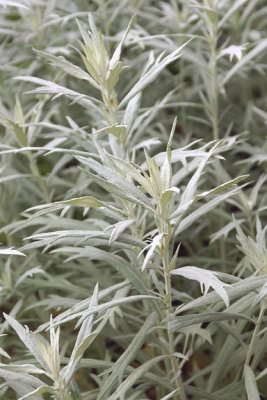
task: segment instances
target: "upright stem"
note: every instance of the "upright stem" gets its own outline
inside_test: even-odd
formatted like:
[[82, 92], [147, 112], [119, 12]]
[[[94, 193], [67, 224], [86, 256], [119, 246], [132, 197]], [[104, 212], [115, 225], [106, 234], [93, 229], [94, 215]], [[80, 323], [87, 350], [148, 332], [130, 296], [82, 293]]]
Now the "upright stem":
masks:
[[[245, 367], [250, 365], [251, 358], [253, 353], [254, 347], [257, 340], [258, 333], [263, 320], [265, 311], [267, 307], [267, 298], [264, 298], [261, 304], [260, 312], [257, 320], [255, 324], [255, 327], [250, 344], [248, 350], [245, 361], [243, 371], [242, 377], [244, 378], [245, 371]], [[246, 398], [245, 392], [244, 394], [243, 392], [242, 400], [245, 400]]]
[[33, 156], [31, 152], [27, 152], [26, 154], [28, 158], [29, 162], [30, 168], [34, 177], [39, 185], [43, 193], [44, 198], [47, 203], [51, 202], [50, 201], [50, 196], [46, 185], [40, 173]]
[[208, 26], [209, 30], [210, 52], [211, 52], [210, 59], [210, 69], [211, 79], [210, 102], [210, 106], [211, 118], [213, 133], [213, 139], [218, 141], [219, 137], [218, 114], [218, 93], [217, 70], [217, 37], [218, 31], [216, 15], [213, 20], [209, 20]]
[[[220, 136], [219, 132], [218, 109], [218, 99], [219, 93], [217, 75], [217, 39], [218, 33], [217, 18], [216, 16], [211, 20], [209, 20], [209, 30], [210, 50], [211, 54], [210, 59], [211, 88], [210, 93], [210, 105], [211, 119], [213, 135], [213, 140], [219, 140]], [[222, 261], [222, 271], [226, 273], [226, 267], [225, 263], [226, 253], [225, 242], [221, 237], [219, 241], [219, 246], [220, 258]], [[222, 220], [220, 217], [218, 222], [221, 229], [224, 225]], [[217, 181], [217, 185], [221, 184], [220, 183], [219, 178], [219, 173], [216, 173]]]
[[[171, 365], [171, 370], [169, 373], [173, 372], [175, 379], [178, 390], [179, 388], [179, 398], [182, 400], [188, 400], [185, 393], [182, 379], [181, 374], [178, 375], [180, 369], [176, 358], [174, 355], [175, 349], [174, 340], [174, 336], [172, 332], [170, 332], [169, 323], [169, 317], [172, 313], [171, 287], [171, 277], [169, 269], [168, 251], [169, 243], [169, 238], [165, 236], [163, 242], [162, 256], [163, 260], [163, 267], [165, 283], [165, 291], [166, 295], [165, 297], [165, 301], [167, 312], [167, 319], [166, 326], [168, 338], [169, 345], [169, 349]], [[177, 399], [178, 397], [176, 396], [173, 398]]]
[[258, 333], [262, 322], [267, 305], [267, 299], [264, 299], [262, 302], [259, 315], [255, 325], [255, 327], [250, 344], [248, 350], [244, 366], [243, 373], [243, 377], [244, 375], [244, 373], [245, 367], [250, 365], [250, 361], [252, 356], [253, 351], [257, 338]]

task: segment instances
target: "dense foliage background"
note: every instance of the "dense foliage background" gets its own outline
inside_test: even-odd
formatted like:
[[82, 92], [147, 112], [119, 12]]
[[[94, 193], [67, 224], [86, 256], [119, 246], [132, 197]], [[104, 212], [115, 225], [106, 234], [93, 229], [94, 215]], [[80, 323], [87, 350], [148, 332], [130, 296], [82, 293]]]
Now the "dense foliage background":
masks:
[[173, 399], [258, 400], [267, 398], [267, 333], [265, 312], [267, 307], [266, 190], [267, 152], [266, 133], [267, 113], [266, 100], [267, 8], [265, 0], [176, 0], [164, 1], [142, 0], [22, 0], [16, 1], [0, 0], [1, 65], [0, 70], [0, 302], [2, 311], [0, 329], [0, 397], [4, 399], [113, 400]]

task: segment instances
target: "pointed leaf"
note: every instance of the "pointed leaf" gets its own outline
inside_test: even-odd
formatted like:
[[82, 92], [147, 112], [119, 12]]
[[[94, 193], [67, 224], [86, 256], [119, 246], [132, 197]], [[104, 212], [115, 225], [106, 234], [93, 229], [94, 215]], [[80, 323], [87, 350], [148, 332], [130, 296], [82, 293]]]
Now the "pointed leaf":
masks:
[[44, 369], [46, 369], [46, 364], [43, 358], [32, 333], [30, 332], [28, 327], [24, 328], [21, 324], [12, 317], [11, 316], [4, 313], [3, 313], [5, 318], [12, 327], [16, 332], [19, 337], [24, 344], [30, 351], [37, 361], [41, 364]]
[[171, 275], [180, 275], [192, 280], [197, 280], [200, 284], [202, 293], [207, 294], [210, 287], [212, 287], [216, 292], [223, 300], [227, 308], [229, 305], [229, 300], [228, 295], [223, 286], [230, 286], [222, 282], [217, 278], [218, 273], [212, 271], [191, 266], [182, 267], [171, 271]]
[[117, 382], [122, 380], [123, 374], [126, 368], [131, 362], [134, 358], [136, 353], [141, 347], [146, 337], [149, 333], [150, 329], [152, 328], [155, 323], [156, 319], [156, 314], [152, 313], [146, 320], [144, 324], [125, 351], [124, 352], [115, 363], [109, 376], [103, 384], [97, 397], [97, 400], [102, 400], [106, 399], [108, 395]]
[[[131, 219], [129, 220], [121, 221], [112, 226], [112, 230], [109, 241], [109, 244], [111, 244], [117, 240], [117, 239], [120, 235], [122, 233], [130, 226], [135, 222], [135, 219]], [[109, 229], [111, 228], [110, 226]]]
[[214, 322], [241, 319], [247, 320], [253, 323], [253, 320], [247, 316], [242, 314], [222, 312], [206, 312], [199, 314], [192, 314], [184, 316], [179, 316], [170, 321], [169, 325], [171, 332], [181, 332], [182, 328], [190, 326], [190, 327], [196, 324], [209, 322], [216, 321]]
[[164, 58], [163, 57], [164, 53], [161, 54], [150, 68], [150, 69], [143, 74], [138, 81], [130, 91], [124, 98], [120, 103], [119, 107], [121, 107], [128, 103], [130, 99], [131, 99], [144, 89], [146, 86], [152, 82], [154, 82], [159, 73], [169, 64], [177, 59], [181, 56], [181, 50], [193, 39], [190, 39], [180, 47]]

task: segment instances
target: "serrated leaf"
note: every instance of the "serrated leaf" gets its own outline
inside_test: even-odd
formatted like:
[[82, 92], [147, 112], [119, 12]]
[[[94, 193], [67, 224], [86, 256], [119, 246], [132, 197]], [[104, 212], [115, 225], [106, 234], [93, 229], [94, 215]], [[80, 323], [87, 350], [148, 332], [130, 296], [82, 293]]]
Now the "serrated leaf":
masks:
[[219, 56], [229, 55], [230, 62], [231, 61], [233, 61], [233, 57], [235, 57], [238, 59], [236, 60], [241, 60], [242, 56], [242, 52], [246, 49], [246, 46], [242, 45], [240, 46], [232, 45], [220, 51]]
[[161, 247], [161, 242], [163, 235], [162, 233], [155, 236], [150, 244], [143, 249], [139, 255], [140, 256], [143, 252], [144, 251], [148, 249], [148, 251], [145, 257], [142, 267], [142, 271], [145, 269], [149, 261], [152, 257], [157, 247]]
[[222, 282], [218, 279], [218, 273], [208, 270], [192, 266], [182, 267], [171, 271], [171, 275], [177, 275], [185, 277], [189, 279], [198, 281], [200, 284], [202, 293], [207, 294], [210, 287], [212, 287], [216, 292], [222, 299], [227, 307], [229, 307], [229, 300], [228, 295], [224, 287], [229, 285]]
[[[252, 292], [263, 286], [263, 284], [267, 282], [267, 276], [263, 276], [257, 277], [250, 276], [249, 278], [244, 279], [239, 282], [231, 284], [227, 291], [230, 301], [235, 299], [244, 297], [248, 292]], [[217, 302], [221, 300], [220, 296], [215, 292], [211, 292], [206, 295], [192, 301], [179, 307], [176, 311], [180, 313], [193, 309], [197, 310], [201, 307], [206, 307]]]
[[264, 52], [267, 47], [267, 39], [262, 39], [255, 48], [254, 48], [248, 53], [227, 72], [226, 75], [222, 81], [221, 84], [222, 87], [241, 69], [251, 61], [259, 54], [264, 54]]

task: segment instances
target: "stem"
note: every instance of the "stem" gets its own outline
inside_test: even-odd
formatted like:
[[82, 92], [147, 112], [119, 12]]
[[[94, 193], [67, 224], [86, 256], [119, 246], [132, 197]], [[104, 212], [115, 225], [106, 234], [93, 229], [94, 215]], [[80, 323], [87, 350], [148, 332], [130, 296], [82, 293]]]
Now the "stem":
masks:
[[210, 57], [210, 69], [211, 79], [210, 102], [211, 118], [213, 133], [213, 139], [218, 141], [219, 137], [218, 114], [218, 93], [217, 70], [217, 36], [218, 30], [216, 17], [213, 21], [209, 21], [209, 36], [211, 56]]
[[[210, 49], [211, 53], [210, 62], [211, 84], [210, 100], [212, 129], [213, 131], [213, 139], [218, 141], [220, 137], [219, 132], [218, 109], [218, 96], [219, 94], [217, 76], [217, 39], [218, 33], [217, 18], [215, 17], [214, 21], [210, 21], [209, 27], [210, 35]], [[226, 267], [225, 263], [226, 255], [226, 250], [225, 241], [220, 237], [219, 244], [219, 248], [220, 258], [222, 261], [222, 271], [226, 273]], [[224, 226], [222, 218], [218, 220], [220, 229]], [[216, 173], [217, 179], [217, 185], [221, 184], [218, 177], [219, 177], [219, 172]]]
[[[267, 298], [264, 298], [262, 302], [259, 315], [257, 320], [255, 324], [255, 328], [253, 332], [252, 338], [249, 346], [244, 365], [242, 377], [244, 378], [245, 371], [245, 367], [250, 365], [250, 363], [254, 348], [257, 338], [261, 324], [263, 320], [265, 311], [267, 307]], [[245, 392], [244, 394], [243, 392], [242, 400], [245, 400], [246, 398]]]
[[50, 196], [46, 185], [41, 175], [34, 159], [34, 158], [30, 152], [27, 152], [26, 154], [28, 158], [29, 162], [30, 168], [34, 177], [39, 185], [43, 193], [45, 201], [48, 203], [50, 202]]
[[245, 366], [249, 366], [253, 351], [257, 338], [258, 333], [262, 322], [267, 305], [267, 303], [265, 299], [264, 299], [261, 305], [261, 307], [259, 315], [255, 325], [255, 328], [252, 337], [247, 354], [244, 366], [243, 373], [243, 377], [244, 375]]
[[[165, 297], [165, 301], [167, 312], [167, 320], [166, 324], [169, 346], [169, 351], [171, 359], [170, 358], [171, 364], [171, 371], [167, 371], [170, 375], [172, 371], [175, 378], [176, 384], [179, 391], [179, 396], [181, 400], [188, 400], [185, 393], [182, 379], [181, 374], [178, 375], [180, 369], [176, 357], [173, 355], [175, 351], [174, 336], [172, 332], [170, 332], [169, 325], [169, 317], [172, 313], [171, 290], [171, 277], [169, 269], [168, 250], [169, 244], [169, 240], [166, 236], [164, 237], [162, 254], [163, 262], [163, 267], [165, 283], [165, 291], [166, 295]], [[173, 398], [177, 399], [177, 395]]]

